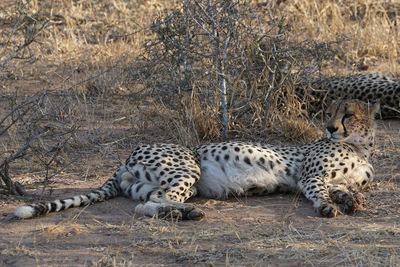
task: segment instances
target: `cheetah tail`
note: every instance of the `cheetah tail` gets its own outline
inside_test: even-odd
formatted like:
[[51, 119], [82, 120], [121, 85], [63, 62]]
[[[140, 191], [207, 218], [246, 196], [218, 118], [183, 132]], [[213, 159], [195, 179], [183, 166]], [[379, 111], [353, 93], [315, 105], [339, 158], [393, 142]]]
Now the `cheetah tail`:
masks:
[[19, 206], [16, 210], [14, 214], [17, 217], [23, 219], [31, 218], [53, 212], [58, 212], [70, 208], [84, 206], [88, 205], [105, 200], [121, 195], [121, 191], [116, 174], [114, 174], [103, 186], [96, 190], [94, 190], [90, 193], [86, 195], [78, 195], [68, 198], [60, 200], [56, 200], [48, 202], [44, 202], [22, 206]]

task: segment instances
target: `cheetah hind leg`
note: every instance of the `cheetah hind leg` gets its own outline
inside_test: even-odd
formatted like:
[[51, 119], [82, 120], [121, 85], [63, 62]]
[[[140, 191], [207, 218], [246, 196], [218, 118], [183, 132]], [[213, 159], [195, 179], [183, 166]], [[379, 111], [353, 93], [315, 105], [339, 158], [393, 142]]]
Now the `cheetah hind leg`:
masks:
[[332, 189], [328, 192], [333, 202], [337, 203], [340, 207], [344, 213], [350, 214], [354, 213], [358, 210], [362, 209], [363, 205], [365, 201], [365, 198], [362, 193], [357, 192], [353, 193], [349, 192], [339, 189]]
[[169, 199], [169, 195], [167, 194], [161, 189], [151, 195], [149, 200], [142, 204], [137, 205], [135, 211], [137, 214], [149, 216], [149, 217], [158, 216], [159, 218], [181, 220], [199, 220], [203, 218], [205, 214], [202, 210], [190, 204], [182, 203], [187, 199], [196, 194], [196, 187], [192, 187], [186, 192], [186, 196], [182, 199], [181, 198], [181, 202], [174, 200]]
[[152, 199], [144, 203], [136, 206], [135, 211], [137, 214], [149, 216], [150, 217], [157, 216], [160, 218], [169, 219], [171, 218], [177, 220], [200, 220], [206, 215], [203, 211], [190, 204], [183, 203], [164, 199]]

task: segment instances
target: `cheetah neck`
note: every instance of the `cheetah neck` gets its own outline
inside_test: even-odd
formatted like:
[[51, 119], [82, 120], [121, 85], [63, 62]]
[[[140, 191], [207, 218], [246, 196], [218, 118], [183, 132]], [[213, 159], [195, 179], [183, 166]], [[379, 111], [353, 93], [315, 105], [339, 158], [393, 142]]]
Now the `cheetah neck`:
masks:
[[351, 146], [357, 153], [360, 157], [365, 159], [368, 160], [371, 156], [373, 154], [374, 144], [374, 131], [369, 131], [368, 135], [365, 139], [361, 139], [357, 141], [359, 142], [344, 142], [347, 144]]
[[358, 155], [366, 160], [367, 160], [371, 157], [373, 148], [366, 144], [361, 144], [357, 145], [353, 144], [347, 144], [349, 145], [354, 148], [354, 149]]

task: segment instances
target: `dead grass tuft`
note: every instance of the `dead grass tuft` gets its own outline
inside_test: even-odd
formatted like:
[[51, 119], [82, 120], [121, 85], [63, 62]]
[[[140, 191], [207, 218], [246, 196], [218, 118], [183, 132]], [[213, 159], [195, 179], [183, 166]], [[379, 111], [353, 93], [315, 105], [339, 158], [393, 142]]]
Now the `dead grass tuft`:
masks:
[[[190, 145], [219, 140], [221, 136], [220, 95], [217, 89], [219, 70], [209, 57], [203, 57], [192, 65], [192, 77], [188, 69], [177, 59], [180, 52], [176, 43], [185, 44], [185, 35], [172, 35], [182, 30], [182, 17], [177, 17], [174, 25], [160, 24], [157, 33], [153, 25], [175, 12], [185, 14], [181, 1], [166, 0], [138, 1], [113, 0], [73, 1], [20, 1], [2, 0], [0, 10], [0, 64], [17, 47], [21, 46], [32, 31], [44, 23], [48, 23], [33, 42], [0, 68], [0, 119], [20, 100], [47, 89], [53, 94], [42, 108], [57, 107], [44, 125], [50, 131], [65, 129], [69, 125], [79, 125], [80, 129], [73, 134], [68, 145], [59, 151], [55, 166], [50, 168], [51, 174], [61, 170], [57, 162], [67, 163], [79, 155], [78, 160], [50, 181], [51, 187], [76, 185], [75, 179], [100, 184], [95, 177], [106, 177], [118, 162], [122, 162], [136, 144], [147, 142], [171, 142]], [[265, 217], [250, 222], [233, 217], [240, 212], [221, 209], [210, 211], [211, 217], [195, 225], [144, 218], [134, 218], [126, 223], [113, 219], [80, 222], [81, 218], [67, 219], [53, 226], [38, 226], [40, 235], [31, 230], [10, 233], [7, 228], [30, 226], [32, 221], [23, 221], [2, 227], [0, 250], [0, 265], [18, 265], [40, 254], [31, 265], [47, 265], [58, 253], [68, 265], [125, 266], [154, 263], [155, 259], [171, 265], [236, 265], [263, 266], [270, 264], [341, 266], [398, 266], [400, 262], [398, 219], [399, 180], [398, 155], [398, 124], [388, 124], [386, 128], [379, 127], [379, 143], [373, 164], [377, 166], [377, 184], [368, 190], [368, 207], [353, 217], [342, 217], [329, 221], [319, 217], [299, 216], [301, 200], [295, 199], [291, 206], [282, 210], [278, 220]], [[224, 77], [228, 86], [226, 97], [230, 139], [299, 143], [320, 137], [320, 121], [309, 119], [303, 108], [304, 103], [293, 94], [293, 87], [316, 76], [344, 75], [365, 71], [400, 77], [400, 36], [398, 31], [400, 6], [396, 1], [359, 0], [353, 1], [294, 1], [250, 1], [241, 7], [255, 7], [251, 11], [260, 20], [240, 20], [247, 27], [234, 46], [226, 67], [231, 67]], [[25, 182], [33, 188], [40, 189], [46, 173], [36, 153], [32, 153], [10, 165], [11, 177]], [[7, 135], [0, 137], [0, 153], [3, 158], [18, 150], [24, 140], [22, 128], [11, 128]], [[304, 48], [298, 53], [276, 55], [277, 49], [291, 47], [294, 43]], [[160, 38], [162, 32], [172, 42], [166, 51]], [[40, 144], [49, 148], [58, 142], [45, 137]], [[207, 55], [209, 46], [204, 45], [189, 55], [195, 57], [197, 51]], [[262, 40], [249, 38], [256, 33], [264, 33]], [[193, 80], [189, 88], [178, 82]], [[82, 258], [83, 253], [90, 254], [92, 262]], [[197, 44], [206, 39], [203, 35], [197, 35]], [[86, 242], [79, 235], [95, 236]], [[270, 111], [265, 116], [268, 102]], [[242, 204], [244, 211], [251, 208]]]

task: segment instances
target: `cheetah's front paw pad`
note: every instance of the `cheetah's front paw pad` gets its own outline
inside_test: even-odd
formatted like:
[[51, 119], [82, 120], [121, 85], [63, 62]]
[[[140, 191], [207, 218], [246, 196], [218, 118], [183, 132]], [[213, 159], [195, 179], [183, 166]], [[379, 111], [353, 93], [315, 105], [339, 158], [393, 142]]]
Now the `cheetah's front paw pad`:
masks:
[[337, 209], [334, 204], [328, 203], [324, 203], [318, 208], [319, 212], [322, 216], [332, 218], [337, 216]]

